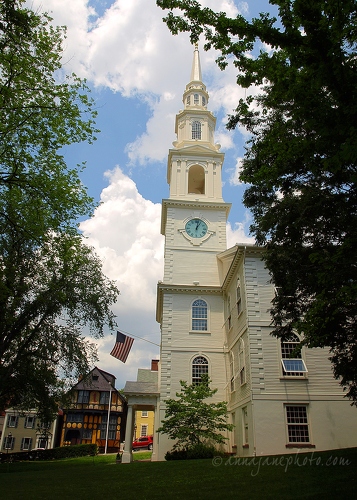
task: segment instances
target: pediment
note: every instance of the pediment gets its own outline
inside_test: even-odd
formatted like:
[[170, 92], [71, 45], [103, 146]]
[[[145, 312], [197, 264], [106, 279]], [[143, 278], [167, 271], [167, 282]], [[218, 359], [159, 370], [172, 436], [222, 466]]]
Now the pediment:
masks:
[[201, 155], [205, 156], [213, 154], [219, 156], [224, 156], [224, 154], [219, 151], [220, 146], [216, 146], [210, 143], [203, 144], [198, 142], [180, 147], [176, 147], [175, 149], [170, 149], [170, 156], [175, 154], [182, 155], [186, 155], [190, 156], [193, 155], [197, 156]]

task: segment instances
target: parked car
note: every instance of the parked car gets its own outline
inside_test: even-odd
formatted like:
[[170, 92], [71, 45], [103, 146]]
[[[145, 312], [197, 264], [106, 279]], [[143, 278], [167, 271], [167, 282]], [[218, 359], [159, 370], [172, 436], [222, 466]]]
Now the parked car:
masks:
[[152, 450], [153, 446], [153, 436], [144, 436], [137, 438], [132, 444], [132, 450], [135, 451], [139, 449], [143, 449], [147, 448], [148, 450]]

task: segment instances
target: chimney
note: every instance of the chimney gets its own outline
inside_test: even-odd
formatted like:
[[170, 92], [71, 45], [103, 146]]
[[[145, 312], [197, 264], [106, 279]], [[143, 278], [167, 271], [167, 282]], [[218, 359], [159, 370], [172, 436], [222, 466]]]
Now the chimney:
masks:
[[151, 371], [158, 371], [158, 366], [159, 360], [152, 360], [151, 363]]

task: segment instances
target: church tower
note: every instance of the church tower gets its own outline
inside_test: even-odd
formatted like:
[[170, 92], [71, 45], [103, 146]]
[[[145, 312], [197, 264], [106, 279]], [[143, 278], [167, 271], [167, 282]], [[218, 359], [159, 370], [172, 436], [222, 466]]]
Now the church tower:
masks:
[[[134, 410], [154, 409], [156, 431], [165, 418], [166, 402], [180, 391], [180, 379], [192, 384], [199, 383], [203, 374], [208, 374], [212, 381], [211, 388], [217, 389], [214, 402], [227, 401], [228, 421], [235, 427], [225, 434], [225, 450], [243, 457], [290, 453], [297, 451], [317, 451], [357, 446], [357, 439], [355, 411], [343, 397], [339, 384], [332, 376], [328, 349], [308, 348], [300, 344], [302, 338], [295, 335], [283, 341], [271, 335], [273, 328], [269, 311], [275, 290], [263, 258], [264, 247], [243, 243], [226, 249], [226, 224], [230, 206], [223, 201], [221, 175], [224, 156], [214, 139], [216, 119], [208, 109], [208, 94], [202, 80], [198, 48], [195, 46], [191, 76], [183, 95], [183, 108], [176, 116], [175, 129], [177, 138], [168, 154], [167, 177], [170, 189], [169, 198], [162, 201], [161, 232], [165, 236], [164, 277], [158, 284], [156, 318], [161, 328], [161, 340], [158, 385], [140, 380], [127, 383], [124, 392], [128, 399], [128, 414], [123, 462], [132, 461], [131, 447]], [[155, 431], [152, 460], [162, 460], [174, 444], [166, 435]]]
[[[180, 379], [191, 383], [199, 382], [202, 373], [208, 373], [212, 381], [212, 387], [218, 388], [217, 400], [225, 400], [224, 337], [223, 332], [224, 310], [221, 283], [222, 277], [217, 255], [226, 249], [226, 225], [230, 204], [224, 203], [222, 196], [222, 168], [224, 157], [219, 145], [214, 142], [216, 119], [208, 109], [209, 96], [202, 79], [198, 46], [194, 50], [191, 76], [183, 94], [183, 109], [176, 115], [175, 130], [177, 138], [168, 154], [167, 179], [170, 188], [169, 198], [162, 201], [161, 233], [165, 236], [164, 279], [158, 284], [157, 299], [157, 320], [161, 326], [161, 342], [159, 386], [160, 406], [156, 416], [159, 425], [165, 414], [165, 399], [175, 397], [176, 392], [180, 390]], [[163, 459], [163, 453], [172, 447], [165, 436], [159, 434], [158, 459]]]

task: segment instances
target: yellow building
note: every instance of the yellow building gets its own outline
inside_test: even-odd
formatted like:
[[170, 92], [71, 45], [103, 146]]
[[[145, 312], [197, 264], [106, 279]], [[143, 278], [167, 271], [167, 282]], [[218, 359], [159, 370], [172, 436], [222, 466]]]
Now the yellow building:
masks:
[[136, 411], [135, 415], [134, 434], [134, 440], [140, 437], [149, 436], [153, 435], [154, 429], [154, 412], [147, 410], [143, 410], [139, 411]]

